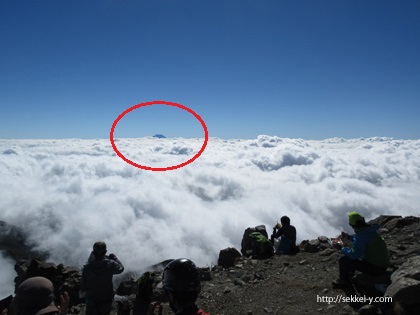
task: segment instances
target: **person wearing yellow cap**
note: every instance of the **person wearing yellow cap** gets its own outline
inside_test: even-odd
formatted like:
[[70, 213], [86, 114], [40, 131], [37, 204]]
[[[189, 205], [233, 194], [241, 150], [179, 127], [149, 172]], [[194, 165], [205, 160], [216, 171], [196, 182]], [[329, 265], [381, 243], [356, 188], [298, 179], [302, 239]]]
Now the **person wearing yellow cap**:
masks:
[[377, 231], [380, 226], [367, 224], [364, 217], [357, 212], [350, 212], [348, 216], [349, 225], [354, 229], [355, 234], [349, 236], [346, 232], [342, 232], [342, 238], [349, 238], [352, 242], [352, 247], [345, 247], [341, 248], [341, 252], [343, 255], [339, 260], [339, 278], [333, 282], [333, 286], [339, 288], [339, 287], [343, 288], [351, 286], [351, 278], [354, 274], [356, 270], [373, 276], [384, 274], [389, 264], [389, 256], [386, 244], [384, 240]]

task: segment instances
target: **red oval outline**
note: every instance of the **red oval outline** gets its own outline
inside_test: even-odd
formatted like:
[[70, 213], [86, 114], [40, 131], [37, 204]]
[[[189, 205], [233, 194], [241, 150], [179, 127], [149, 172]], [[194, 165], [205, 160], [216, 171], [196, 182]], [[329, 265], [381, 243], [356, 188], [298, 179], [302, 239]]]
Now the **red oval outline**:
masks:
[[[126, 162], [131, 165], [141, 169], [155, 171], [163, 171], [174, 170], [185, 166], [191, 163], [199, 157], [204, 151], [207, 145], [208, 139], [208, 130], [206, 125], [203, 119], [196, 113], [191, 109], [183, 105], [177, 103], [164, 101], [160, 100], [153, 100], [155, 101], [141, 103], [133, 106], [127, 109], [117, 117], [118, 118], [114, 121], [110, 131], [110, 141], [114, 150], [120, 158], [121, 158]], [[119, 121], [127, 114], [132, 111], [141, 107], [147, 106], [158, 105], [156, 104], [177, 107], [187, 111], [191, 114], [198, 120], [199, 120], [203, 128], [205, 137], [203, 144], [199, 152], [190, 159], [180, 164], [172, 166], [164, 167], [151, 167], [138, 164], [126, 158], [117, 148], [114, 141], [114, 134], [115, 128]]]

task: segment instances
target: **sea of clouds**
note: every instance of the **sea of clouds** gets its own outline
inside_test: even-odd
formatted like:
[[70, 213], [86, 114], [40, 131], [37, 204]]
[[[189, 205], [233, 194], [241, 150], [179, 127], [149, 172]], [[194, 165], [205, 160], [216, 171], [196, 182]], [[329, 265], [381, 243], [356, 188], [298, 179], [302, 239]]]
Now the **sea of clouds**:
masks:
[[[335, 138], [322, 141], [309, 141], [262, 135], [253, 140], [224, 140], [210, 137], [206, 150], [196, 161], [178, 170], [162, 172], [145, 171], [129, 165], [116, 155], [107, 139], [87, 140], [72, 139], [58, 140], [0, 140], [0, 219], [23, 229], [39, 250], [50, 253], [49, 261], [81, 267], [86, 260], [95, 241], [102, 240], [108, 244], [108, 249], [119, 257], [128, 271], [140, 272], [149, 266], [169, 258], [188, 257], [201, 266], [215, 264], [220, 249], [233, 246], [239, 249], [245, 227], [265, 224], [269, 233], [281, 216], [288, 215], [298, 231], [298, 241], [315, 238], [320, 235], [335, 236], [343, 229], [349, 231], [347, 212], [358, 211], [371, 219], [381, 214], [420, 215], [420, 140], [396, 140], [388, 138], [348, 139]], [[137, 139], [116, 139], [116, 144], [120, 152], [136, 163], [153, 167], [163, 167], [180, 164], [196, 155], [203, 143], [203, 139], [160, 139], [148, 137]], [[1, 272], [0, 277], [0, 297], [13, 291], [13, 263], [0, 255]]]

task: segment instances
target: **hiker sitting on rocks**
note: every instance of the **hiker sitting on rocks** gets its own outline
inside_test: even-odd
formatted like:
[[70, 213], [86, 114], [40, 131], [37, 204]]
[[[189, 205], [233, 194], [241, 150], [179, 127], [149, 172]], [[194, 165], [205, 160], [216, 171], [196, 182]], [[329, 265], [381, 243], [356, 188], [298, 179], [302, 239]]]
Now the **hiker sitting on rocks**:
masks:
[[277, 223], [273, 229], [273, 233], [271, 236], [271, 240], [275, 247], [276, 251], [275, 253], [279, 255], [283, 254], [287, 254], [296, 248], [296, 230], [294, 226], [290, 224], [290, 218], [284, 215], [281, 219], [281, 224]]
[[[12, 301], [10, 313], [16, 315], [26, 315], [30, 314], [45, 315], [67, 315], [69, 303], [69, 296], [66, 291], [60, 297], [60, 306], [56, 306], [54, 302], [54, 287], [51, 281], [43, 277], [32, 277], [27, 279], [20, 284], [16, 292], [16, 295]], [[2, 315], [8, 314], [7, 310], [3, 310]]]
[[343, 255], [339, 260], [339, 278], [333, 282], [333, 286], [344, 288], [351, 286], [351, 278], [354, 274], [356, 270], [373, 276], [377, 276], [385, 273], [389, 263], [389, 257], [387, 247], [383, 239], [377, 232], [379, 225], [370, 225], [366, 223], [363, 216], [356, 212], [351, 212], [348, 216], [350, 226], [354, 229], [355, 233], [354, 235], [349, 235], [345, 232], [342, 232], [342, 237], [351, 239], [352, 243], [352, 247], [343, 247], [341, 251]]
[[106, 255], [107, 250], [105, 242], [96, 242], [88, 262], [83, 268], [80, 286], [81, 292], [86, 292], [86, 315], [108, 315], [111, 310], [112, 303], [114, 296], [114, 290], [112, 280], [114, 274], [119, 274], [123, 272], [124, 268], [122, 264], [114, 254]]
[[184, 258], [174, 260], [165, 267], [163, 275], [163, 287], [168, 297], [170, 306], [173, 311], [177, 315], [211, 315], [206, 313], [197, 307], [196, 301], [201, 290], [201, 284], [196, 266], [191, 260]]

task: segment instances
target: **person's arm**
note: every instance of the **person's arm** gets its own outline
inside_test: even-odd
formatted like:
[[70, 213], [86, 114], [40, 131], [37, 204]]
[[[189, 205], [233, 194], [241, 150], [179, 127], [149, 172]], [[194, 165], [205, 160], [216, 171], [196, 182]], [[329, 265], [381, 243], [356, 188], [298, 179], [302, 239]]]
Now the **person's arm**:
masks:
[[278, 238], [283, 235], [283, 229], [280, 227], [274, 235], [275, 238]]
[[124, 271], [124, 267], [120, 260], [117, 258], [115, 254], [111, 254], [110, 253], [109, 258], [112, 262], [112, 273], [115, 274], [119, 274], [123, 272]]
[[366, 250], [367, 240], [363, 237], [361, 235], [357, 236], [355, 235], [351, 235], [352, 241], [353, 239], [353, 244], [352, 248], [348, 247], [342, 247], [341, 252], [351, 259], [359, 259], [364, 257]]

